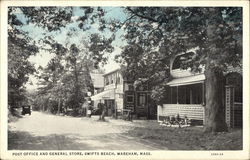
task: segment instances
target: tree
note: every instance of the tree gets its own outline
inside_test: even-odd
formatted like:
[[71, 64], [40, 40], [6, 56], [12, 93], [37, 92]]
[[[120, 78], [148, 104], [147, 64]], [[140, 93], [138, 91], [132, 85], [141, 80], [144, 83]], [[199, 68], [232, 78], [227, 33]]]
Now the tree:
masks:
[[24, 84], [28, 81], [28, 75], [29, 75], [35, 72], [35, 68], [34, 67], [28, 60], [28, 58], [32, 55], [36, 54], [38, 51], [38, 49], [35, 44], [30, 37], [26, 33], [21, 30], [18, 28], [24, 24], [19, 20], [18, 19], [16, 15], [14, 14], [16, 10], [12, 8], [9, 8], [8, 13], [8, 103], [10, 107], [11, 111], [15, 108], [20, 106], [27, 98], [25, 92], [26, 92]]
[[[228, 66], [241, 67], [242, 59], [242, 8], [238, 7], [163, 7], [126, 7], [125, 12], [129, 15], [127, 21], [120, 23], [120, 27], [125, 28], [126, 33], [124, 37], [127, 41], [128, 45], [124, 49], [121, 55], [121, 59], [126, 62], [128, 67], [135, 66], [129, 72], [139, 73], [138, 72], [144, 73], [149, 70], [157, 63], [165, 63], [165, 68], [169, 69], [169, 59], [182, 52], [187, 52], [188, 49], [197, 48], [195, 55], [188, 61], [184, 61], [181, 66], [184, 70], [190, 67], [194, 72], [200, 72], [199, 67], [203, 65], [206, 69], [205, 73], [206, 79], [206, 96], [205, 119], [205, 131], [212, 132], [227, 131], [224, 115], [223, 96], [223, 74], [227, 69]], [[151, 74], [144, 74], [149, 81], [155, 73], [151, 72]], [[161, 67], [155, 67], [153, 71], [158, 72], [162, 72]], [[154, 62], [143, 65], [148, 60]], [[129, 60], [138, 57], [133, 61]], [[139, 76], [143, 76], [143, 74], [138, 74]], [[171, 78], [169, 74], [167, 78]]]
[[[93, 23], [99, 23], [99, 31], [104, 31], [106, 27], [104, 18], [105, 12], [103, 8], [99, 7], [11, 7], [9, 10], [9, 23], [13, 25], [20, 26], [19, 28], [9, 33], [9, 34], [17, 37], [21, 34], [25, 36], [26, 41], [20, 41], [25, 48], [30, 53], [25, 58], [26, 61], [29, 56], [39, 51], [44, 50], [55, 55], [45, 68], [40, 68], [40, 73], [36, 76], [40, 78], [41, 86], [36, 94], [39, 105], [44, 110], [52, 111], [57, 105], [57, 111], [59, 111], [62, 104], [62, 99], [64, 99], [64, 103], [72, 106], [76, 111], [84, 101], [85, 94], [89, 91], [93, 92], [93, 86], [89, 72], [93, 69], [99, 67], [99, 63], [105, 63], [106, 59], [104, 56], [104, 52], [112, 52], [113, 48], [111, 44], [114, 38], [106, 38], [97, 33], [89, 36], [85, 36], [83, 41], [79, 39], [80, 41], [75, 44], [71, 42], [71, 38], [80, 34], [83, 35], [85, 31], [91, 29]], [[22, 30], [24, 25], [33, 25], [45, 31], [38, 36], [39, 38], [36, 43], [29, 35], [29, 32], [23, 32]], [[63, 30], [67, 28], [68, 26], [69, 30], [64, 43], [58, 41], [55, 37]], [[21, 86], [28, 80], [27, 73], [31, 74], [36, 70], [29, 71], [28, 73], [22, 71], [25, 76]], [[9, 71], [13, 68], [13, 74], [18, 70], [12, 66]], [[52, 100], [55, 105], [47, 107]], [[33, 45], [27, 46], [34, 41]], [[12, 48], [17, 46], [15, 43]], [[9, 93], [13, 92], [10, 88]], [[73, 24], [74, 28], [69, 26]], [[80, 46], [82, 41], [84, 45]], [[13, 98], [9, 98], [14, 102]], [[74, 20], [75, 16], [78, 19]], [[17, 67], [20, 64], [16, 63]], [[9, 49], [12, 49], [10, 45]], [[14, 63], [11, 58], [10, 60]]]

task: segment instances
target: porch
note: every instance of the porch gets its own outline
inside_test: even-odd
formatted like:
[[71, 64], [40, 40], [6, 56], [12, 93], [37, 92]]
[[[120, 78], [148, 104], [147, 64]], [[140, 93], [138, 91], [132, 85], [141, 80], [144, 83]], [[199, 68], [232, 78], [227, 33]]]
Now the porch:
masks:
[[204, 124], [205, 106], [205, 86], [204, 81], [205, 77], [204, 74], [199, 74], [201, 75], [196, 75], [174, 79], [167, 84], [166, 89], [165, 98], [162, 106], [158, 106], [158, 111], [157, 115], [158, 121], [162, 121], [168, 116], [174, 116], [178, 114], [181, 118], [187, 117], [189, 120], [196, 121], [200, 124]]

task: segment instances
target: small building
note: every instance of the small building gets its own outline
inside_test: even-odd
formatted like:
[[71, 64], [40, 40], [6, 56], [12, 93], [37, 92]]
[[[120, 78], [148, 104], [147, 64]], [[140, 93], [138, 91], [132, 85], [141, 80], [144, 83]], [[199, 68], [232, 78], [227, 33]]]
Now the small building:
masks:
[[92, 101], [94, 101], [94, 107], [97, 107], [97, 104], [101, 102], [104, 103], [107, 108], [107, 115], [109, 116], [114, 115], [117, 109], [122, 109], [123, 107], [123, 83], [119, 69], [117, 69], [110, 72], [103, 74], [102, 77], [103, 82], [104, 86], [103, 91], [93, 95], [91, 98]]
[[155, 109], [149, 109], [151, 108], [150, 101], [150, 93], [148, 90], [147, 85], [143, 85], [136, 88], [134, 88], [133, 82], [126, 81], [122, 76], [121, 69], [119, 68], [114, 70], [107, 73], [103, 74], [104, 82], [104, 87], [103, 91], [99, 93], [92, 96], [90, 100], [93, 100], [95, 105], [101, 102], [103, 102], [107, 107], [107, 115], [110, 116], [114, 115], [120, 112], [129, 111], [133, 113], [134, 117], [138, 118], [142, 117], [146, 119], [149, 118], [156, 117], [156, 107], [153, 108]]
[[94, 88], [94, 94], [96, 94], [102, 92], [104, 87], [104, 81], [103, 74], [95, 73], [90, 73], [90, 74]]
[[[94, 88], [94, 93], [93, 93], [94, 95], [99, 93], [103, 91], [104, 87], [104, 81], [103, 74], [95, 73], [90, 73], [90, 74]], [[95, 109], [97, 106], [97, 105], [95, 102], [94, 105]]]
[[[185, 54], [180, 54], [175, 57], [171, 60], [170, 69], [170, 74], [173, 79], [166, 84], [167, 92], [165, 99], [165, 104], [158, 106], [157, 115], [158, 121], [162, 121], [168, 116], [172, 116], [178, 114], [182, 117], [186, 117], [199, 122], [204, 123], [206, 99], [205, 101], [205, 83], [204, 66], [200, 66], [201, 72], [197, 73], [192, 73], [190, 69], [181, 69], [180, 63], [182, 59], [186, 59], [190, 54], [194, 54], [192, 52]], [[225, 74], [226, 83], [225, 81], [225, 89], [226, 90], [222, 91], [224, 99], [224, 103], [226, 108], [226, 123], [231, 127], [242, 126], [242, 70], [231, 67]]]

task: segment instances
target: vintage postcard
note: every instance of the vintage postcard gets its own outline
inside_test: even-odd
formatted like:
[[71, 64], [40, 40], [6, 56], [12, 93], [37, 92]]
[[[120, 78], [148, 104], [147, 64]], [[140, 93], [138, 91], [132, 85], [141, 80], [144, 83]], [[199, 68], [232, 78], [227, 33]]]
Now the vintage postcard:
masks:
[[0, 158], [4, 160], [26, 159], [160, 159], [249, 159], [249, 8], [249, 1], [136, 1], [55, 1], [37, 0], [33, 1], [3, 0], [1, 4], [1, 100], [1, 147]]

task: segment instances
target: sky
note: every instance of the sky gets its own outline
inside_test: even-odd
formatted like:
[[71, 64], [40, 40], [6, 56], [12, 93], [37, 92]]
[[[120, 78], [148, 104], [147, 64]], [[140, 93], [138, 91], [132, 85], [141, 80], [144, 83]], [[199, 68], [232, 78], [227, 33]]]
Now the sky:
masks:
[[[83, 31], [78, 28], [78, 23], [76, 20], [78, 17], [82, 15], [82, 11], [77, 7], [75, 7], [73, 12], [74, 14], [72, 18], [71, 19], [73, 22], [69, 24], [64, 28], [63, 28], [59, 31], [50, 33], [39, 27], [38, 27], [31, 23], [22, 26], [22, 30], [28, 32], [29, 36], [35, 40], [37, 41], [45, 36], [49, 34], [55, 37], [53, 38], [60, 43], [64, 44], [68, 41], [70, 41], [71, 45], [73, 43], [79, 44], [81, 41], [81, 39], [86, 39], [90, 34], [97, 33], [101, 33], [98, 30], [98, 23], [91, 25], [91, 29], [87, 30], [88, 31]], [[114, 48], [114, 52], [110, 55], [108, 57], [108, 61], [106, 65], [99, 67], [105, 70], [105, 72], [108, 72], [115, 69], [119, 67], [119, 63], [118, 65], [114, 60], [114, 56], [122, 51], [120, 47], [124, 45], [124, 43], [120, 37], [123, 33], [124, 32], [120, 31], [116, 33], [117, 37], [113, 43]], [[37, 69], [40, 66], [45, 67], [52, 57], [56, 56], [43, 50], [39, 50], [41, 51], [34, 56], [29, 57], [29, 61], [34, 64]], [[110, 19], [117, 19], [122, 20], [122, 21], [126, 19], [126, 15], [125, 14], [120, 7], [106, 7], [104, 8], [106, 12], [105, 18]], [[38, 87], [36, 84], [38, 81], [34, 75], [30, 75], [28, 83], [26, 85], [27, 90], [33, 90], [37, 88]], [[72, 28], [77, 28], [78, 31], [76, 35], [71, 37], [70, 39], [67, 39], [67, 35], [68, 31]], [[22, 12], [18, 13], [18, 18], [22, 20], [21, 21], [25, 23], [26, 19], [22, 13], [20, 13]], [[102, 33], [100, 34], [102, 34], [106, 36], [110, 36], [112, 34], [111, 33], [107, 31]]]

